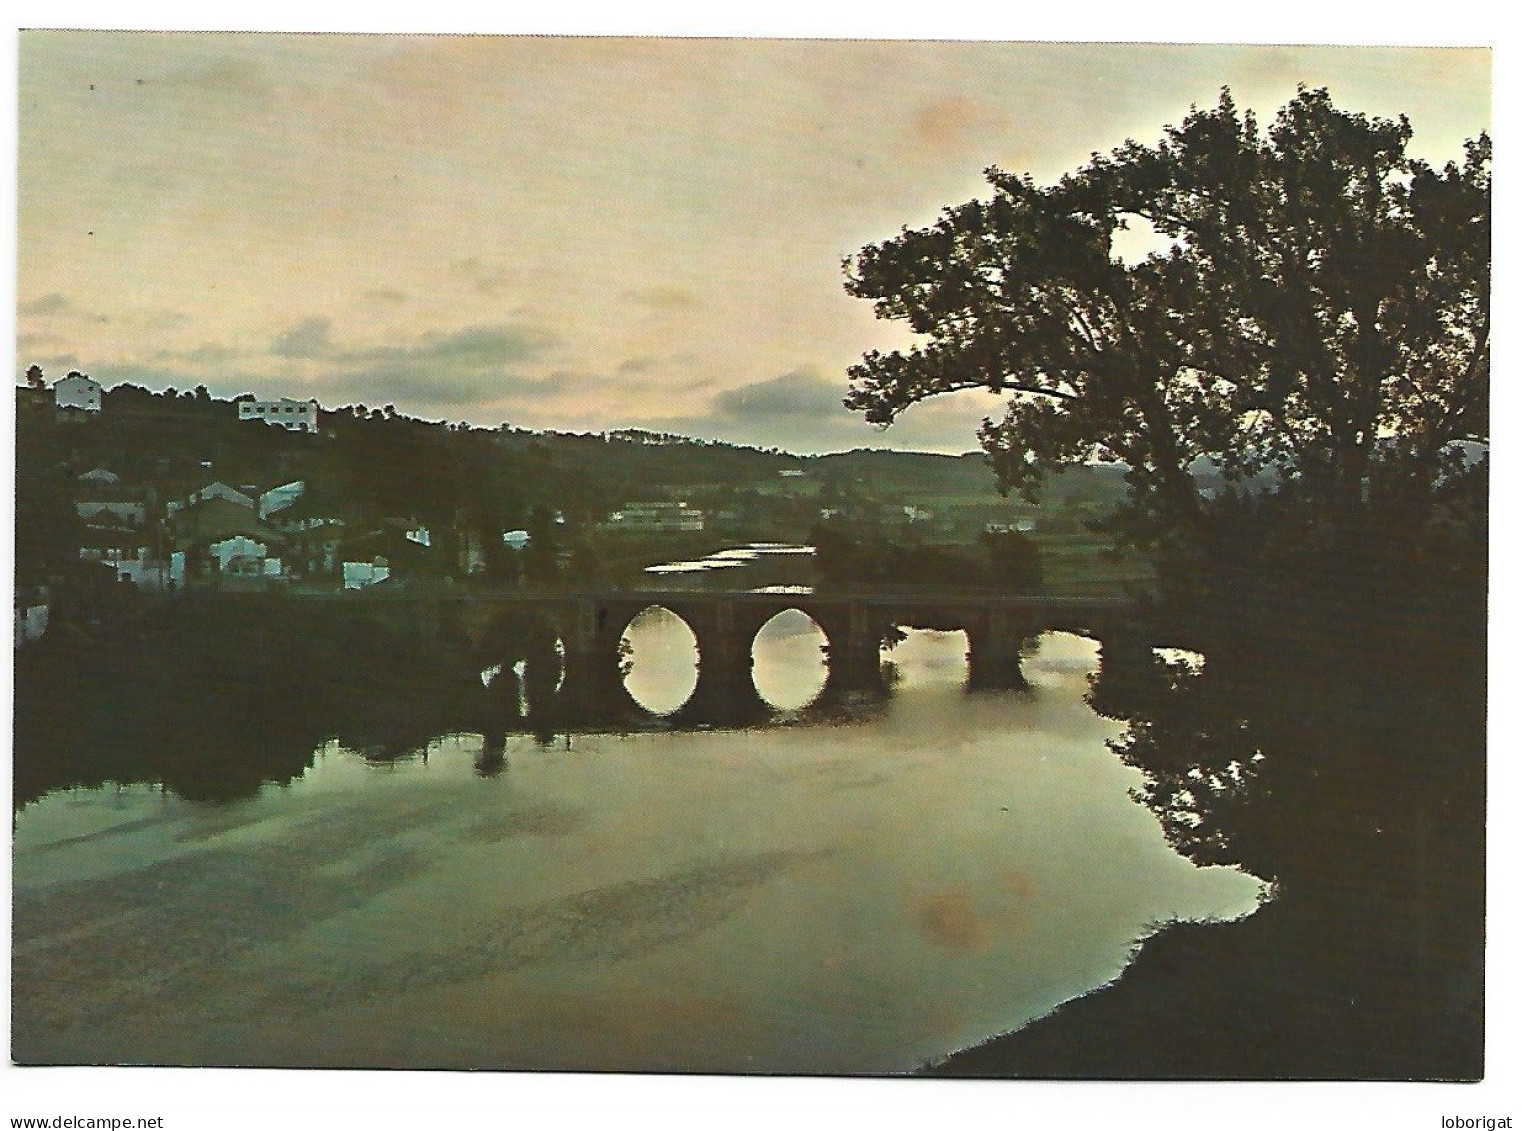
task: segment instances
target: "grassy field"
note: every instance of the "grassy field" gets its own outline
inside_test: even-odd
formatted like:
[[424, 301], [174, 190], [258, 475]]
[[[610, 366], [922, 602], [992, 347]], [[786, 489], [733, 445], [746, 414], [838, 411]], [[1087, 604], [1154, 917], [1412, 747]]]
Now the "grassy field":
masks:
[[1038, 532], [1033, 537], [1040, 549], [1045, 584], [1049, 591], [1060, 594], [1085, 595], [1124, 595], [1136, 588], [1150, 586], [1154, 579], [1150, 563], [1135, 554], [1117, 555], [1110, 550], [1107, 539], [1085, 532], [1046, 534]]

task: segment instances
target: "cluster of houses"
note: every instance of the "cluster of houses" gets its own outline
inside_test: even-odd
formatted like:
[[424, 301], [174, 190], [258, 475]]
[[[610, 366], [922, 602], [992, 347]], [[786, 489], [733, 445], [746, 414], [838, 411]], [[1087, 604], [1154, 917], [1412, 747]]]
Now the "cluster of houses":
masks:
[[73, 506], [81, 521], [79, 558], [108, 565], [119, 579], [147, 589], [176, 589], [189, 583], [255, 579], [340, 578], [352, 589], [388, 579], [394, 570], [416, 568], [430, 558], [431, 535], [416, 519], [393, 518], [365, 521], [348, 506], [321, 501], [303, 479], [270, 485], [234, 484], [211, 478], [189, 489], [164, 495], [155, 487], [129, 484], [108, 468], [95, 468], [74, 479]]

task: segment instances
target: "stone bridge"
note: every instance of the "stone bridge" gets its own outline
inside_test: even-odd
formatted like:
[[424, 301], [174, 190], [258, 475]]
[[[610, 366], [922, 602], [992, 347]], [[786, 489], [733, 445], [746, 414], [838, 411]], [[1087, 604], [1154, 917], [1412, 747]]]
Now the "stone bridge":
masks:
[[761, 703], [751, 677], [753, 644], [760, 629], [780, 612], [797, 609], [811, 618], [826, 637], [830, 691], [870, 691], [881, 687], [881, 643], [893, 627], [966, 631], [969, 644], [969, 685], [977, 688], [1024, 687], [1019, 657], [1024, 640], [1050, 630], [1092, 636], [1108, 646], [1123, 630], [1134, 603], [1121, 599], [895, 590], [888, 588], [786, 592], [695, 590], [612, 590], [593, 592], [496, 591], [452, 589], [423, 593], [383, 589], [291, 597], [379, 622], [456, 656], [478, 671], [500, 661], [535, 633], [562, 642], [565, 666], [563, 701], [615, 702], [622, 691], [620, 639], [636, 615], [655, 606], [679, 616], [696, 636], [698, 659], [698, 685], [683, 712], [701, 718], [742, 716]]

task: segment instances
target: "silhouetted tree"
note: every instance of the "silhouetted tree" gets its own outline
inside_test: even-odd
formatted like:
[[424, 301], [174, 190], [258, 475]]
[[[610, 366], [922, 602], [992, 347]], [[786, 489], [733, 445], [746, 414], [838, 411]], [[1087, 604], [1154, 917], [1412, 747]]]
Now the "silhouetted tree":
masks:
[[[1031, 492], [1049, 469], [1098, 457], [1127, 463], [1135, 496], [1156, 524], [1177, 529], [1197, 526], [1202, 508], [1190, 467], [1201, 459], [1216, 462], [1229, 483], [1275, 468], [1323, 503], [1328, 513], [1364, 498], [1371, 482], [1429, 486], [1456, 466], [1453, 442], [1488, 437], [1490, 140], [1468, 142], [1465, 160], [1437, 169], [1406, 155], [1410, 124], [1337, 111], [1325, 90], [1302, 90], [1265, 132], [1224, 93], [1216, 109], [1192, 113], [1153, 147], [1131, 142], [1048, 187], [995, 169], [987, 174], [995, 196], [947, 209], [937, 224], [865, 248], [849, 264], [847, 290], [928, 340], [908, 351], [872, 352], [855, 368], [848, 404], [876, 422], [889, 422], [910, 404], [954, 390], [982, 387], [1011, 394], [1004, 420], [985, 424], [980, 437], [1003, 484]], [[1172, 245], [1131, 264], [1116, 255], [1114, 237], [1140, 219]]]

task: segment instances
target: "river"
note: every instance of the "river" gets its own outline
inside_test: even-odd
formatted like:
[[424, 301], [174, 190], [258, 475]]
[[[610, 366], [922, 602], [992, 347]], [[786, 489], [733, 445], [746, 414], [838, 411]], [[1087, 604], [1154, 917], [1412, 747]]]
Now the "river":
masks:
[[[756, 644], [756, 685], [780, 711], [771, 725], [750, 729], [507, 737], [503, 758], [483, 773], [483, 737], [468, 732], [437, 738], [411, 757], [374, 761], [327, 740], [295, 779], [232, 801], [193, 801], [151, 783], [52, 790], [15, 815], [13, 1056], [20, 1061], [819, 1073], [900, 1073], [1017, 1026], [1115, 977], [1140, 937], [1166, 920], [1238, 917], [1254, 909], [1262, 885], [1237, 870], [1194, 867], [1166, 846], [1155, 818], [1127, 794], [1141, 779], [1105, 747], [1121, 727], [1093, 713], [1083, 698], [1097, 647], [1087, 639], [1048, 634], [1025, 663], [1029, 692], [967, 693], [963, 635], [916, 631], [889, 653], [896, 677], [885, 701], [828, 722], [799, 711], [824, 679], [816, 629], [797, 612], [770, 624]], [[632, 626], [631, 695], [654, 710], [672, 710], [690, 688], [693, 661], [679, 620], [657, 611]]]

